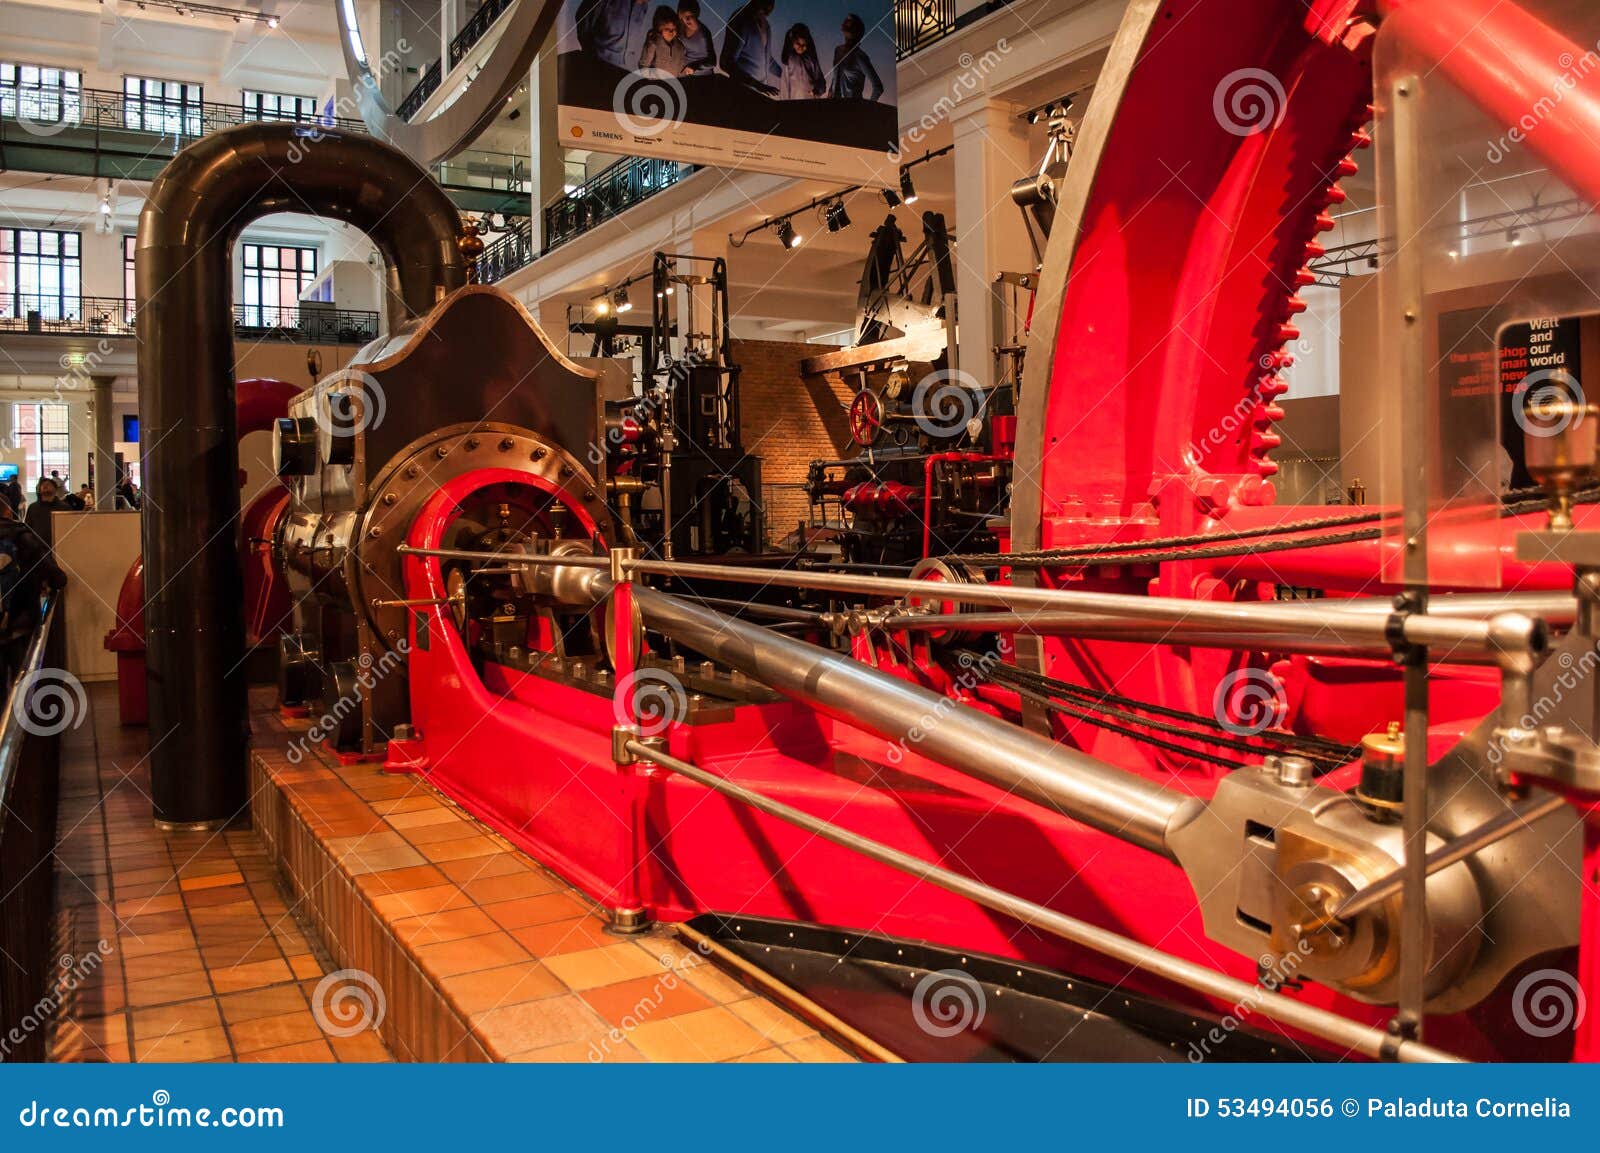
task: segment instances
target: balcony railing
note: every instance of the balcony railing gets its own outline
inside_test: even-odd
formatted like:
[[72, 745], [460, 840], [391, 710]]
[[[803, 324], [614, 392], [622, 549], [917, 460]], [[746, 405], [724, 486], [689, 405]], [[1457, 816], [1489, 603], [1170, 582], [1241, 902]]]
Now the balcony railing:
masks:
[[607, 167], [574, 191], [544, 207], [545, 251], [549, 251], [675, 184], [695, 170], [696, 166], [654, 158], [627, 158]]
[[[135, 302], [124, 298], [98, 297], [59, 298], [10, 293], [0, 299], [0, 332], [46, 335], [98, 335], [127, 338], [136, 334]], [[272, 339], [301, 343], [364, 344], [379, 336], [379, 315], [374, 311], [340, 309], [307, 301], [297, 306], [255, 306], [235, 303], [233, 310], [236, 335], [243, 339]]]
[[452, 40], [449, 45], [449, 59], [451, 68], [455, 67], [484, 36], [499, 16], [511, 7], [516, 0], [484, 0], [484, 2]]
[[0, 117], [17, 121], [23, 131], [44, 139], [71, 128], [90, 128], [174, 137], [174, 150], [192, 140], [238, 124], [281, 120], [319, 126], [333, 126], [352, 131], [365, 131], [362, 121], [321, 115], [262, 114], [246, 111], [241, 105], [156, 99], [106, 90], [36, 90], [0, 87]]
[[488, 244], [479, 260], [478, 267], [480, 282], [487, 284], [496, 283], [532, 261], [536, 254], [533, 243], [531, 221], [523, 221], [513, 225], [507, 233]]
[[934, 44], [966, 26], [1006, 6], [1011, 0], [984, 0], [958, 13], [958, 0], [895, 0], [894, 13], [897, 60], [902, 60]]
[[432, 94], [440, 87], [443, 77], [441, 61], [436, 59], [424, 72], [414, 87], [401, 102], [395, 113], [402, 119], [409, 121], [417, 113]]

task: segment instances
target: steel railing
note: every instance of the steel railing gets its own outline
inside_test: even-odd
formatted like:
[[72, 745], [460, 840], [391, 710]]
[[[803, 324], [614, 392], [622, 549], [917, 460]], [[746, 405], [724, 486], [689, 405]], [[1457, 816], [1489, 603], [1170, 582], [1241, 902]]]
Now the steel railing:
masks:
[[544, 207], [545, 241], [544, 251], [548, 252], [677, 183], [696, 169], [695, 165], [654, 158], [626, 158], [605, 168], [574, 191]]
[[518, 269], [530, 263], [537, 254], [533, 242], [531, 220], [514, 226], [505, 234], [487, 245], [478, 262], [479, 279], [482, 283], [491, 284], [503, 279]]
[[315, 114], [300, 116], [288, 113], [257, 113], [239, 105], [149, 98], [102, 89], [40, 90], [0, 87], [0, 117], [17, 120], [43, 137], [70, 128], [119, 130], [192, 140], [238, 124], [271, 121], [298, 122], [365, 132], [362, 121]]
[[0, 957], [0, 1060], [37, 1062], [46, 1059], [53, 982], [59, 973], [52, 929], [54, 921], [54, 878], [51, 860], [56, 846], [56, 821], [59, 796], [60, 730], [53, 724], [29, 724], [29, 717], [54, 717], [52, 710], [74, 707], [72, 703], [48, 699], [47, 694], [62, 687], [60, 682], [38, 674], [60, 667], [64, 647], [57, 619], [60, 594], [51, 594], [43, 604], [39, 623], [17, 668], [9, 670], [14, 677], [0, 724]]
[[450, 42], [449, 47], [450, 66], [454, 68], [487, 33], [496, 20], [514, 4], [515, 0], [486, 0]]
[[422, 73], [417, 83], [401, 102], [396, 111], [397, 116], [408, 121], [417, 113], [432, 94], [440, 87], [443, 78], [442, 61], [437, 59]]
[[[62, 300], [56, 297], [16, 293], [0, 295], [0, 331], [32, 334], [130, 336], [136, 335], [135, 301], [118, 297], [79, 297]], [[379, 314], [375, 311], [342, 309], [310, 303], [293, 306], [256, 306], [237, 303], [232, 306], [236, 333], [242, 338], [341, 344], [364, 344], [379, 336]]]

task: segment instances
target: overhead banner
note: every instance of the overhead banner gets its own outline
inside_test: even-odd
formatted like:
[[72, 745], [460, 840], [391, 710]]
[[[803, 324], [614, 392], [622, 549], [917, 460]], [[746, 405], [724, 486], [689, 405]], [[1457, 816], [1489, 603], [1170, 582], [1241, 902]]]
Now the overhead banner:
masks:
[[566, 147], [853, 183], [887, 185], [894, 178], [898, 127], [892, 0], [752, 0], [742, 5], [678, 0], [672, 5], [646, 0], [565, 0], [558, 23], [559, 132]]

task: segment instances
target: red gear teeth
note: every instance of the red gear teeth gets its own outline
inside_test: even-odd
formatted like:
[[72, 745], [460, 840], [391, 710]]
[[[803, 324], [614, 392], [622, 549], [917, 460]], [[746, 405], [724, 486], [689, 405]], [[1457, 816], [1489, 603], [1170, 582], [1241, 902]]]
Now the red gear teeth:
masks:
[[[1254, 382], [1255, 406], [1251, 416], [1249, 456], [1252, 468], [1259, 477], [1266, 478], [1278, 473], [1278, 466], [1268, 455], [1281, 444], [1281, 438], [1271, 429], [1285, 414], [1277, 401], [1289, 388], [1280, 373], [1294, 363], [1294, 355], [1285, 346], [1301, 338], [1300, 328], [1288, 321], [1307, 310], [1307, 305], [1297, 292], [1318, 282], [1310, 266], [1326, 255], [1326, 247], [1314, 238], [1305, 243], [1302, 266], [1289, 277], [1291, 286], [1281, 319], [1270, 328], [1266, 346], [1257, 359], [1265, 373]], [[1339, 181], [1359, 173], [1359, 166], [1353, 155], [1343, 155], [1332, 165], [1327, 185], [1307, 202], [1313, 210], [1310, 221], [1313, 236], [1333, 230], [1338, 224], [1326, 209], [1346, 202], [1348, 198]], [[1344, 151], [1349, 154], [1370, 147], [1373, 139], [1365, 127], [1376, 115], [1370, 103], [1362, 110], [1359, 121], [1347, 139]]]

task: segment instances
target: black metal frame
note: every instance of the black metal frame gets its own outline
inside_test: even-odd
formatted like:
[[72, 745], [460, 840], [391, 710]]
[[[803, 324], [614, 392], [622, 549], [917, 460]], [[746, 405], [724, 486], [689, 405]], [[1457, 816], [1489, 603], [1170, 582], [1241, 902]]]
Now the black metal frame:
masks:
[[[55, 849], [59, 792], [60, 736], [48, 726], [29, 726], [21, 720], [30, 713], [22, 694], [50, 691], [51, 682], [29, 676], [42, 670], [60, 667], [64, 654], [63, 632], [57, 621], [60, 594], [53, 594], [45, 601], [38, 626], [13, 682], [0, 723], [0, 948], [6, 960], [0, 967], [0, 1060], [38, 1062], [46, 1059], [49, 1029], [46, 1001], [59, 970], [50, 926], [54, 923], [54, 873], [50, 861]], [[32, 715], [46, 715], [43, 707]]]

